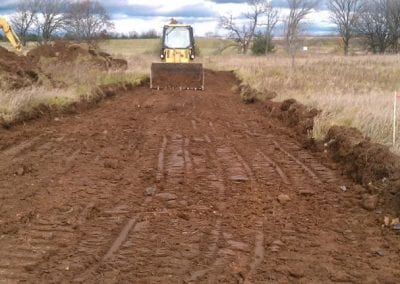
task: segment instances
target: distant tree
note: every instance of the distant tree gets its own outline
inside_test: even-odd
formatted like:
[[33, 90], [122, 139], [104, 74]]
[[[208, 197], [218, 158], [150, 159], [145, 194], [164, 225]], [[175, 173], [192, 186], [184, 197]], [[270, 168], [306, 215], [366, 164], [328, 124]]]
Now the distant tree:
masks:
[[16, 8], [16, 14], [12, 15], [10, 20], [14, 30], [19, 37], [23, 45], [26, 46], [27, 39], [28, 33], [32, 32], [32, 28], [37, 20], [37, 17], [39, 1], [37, 0], [18, 0]]
[[156, 30], [154, 29], [150, 29], [150, 30], [142, 32], [139, 37], [140, 38], [144, 39], [148, 39], [159, 38], [159, 35], [158, 35]]
[[390, 44], [390, 37], [388, 21], [388, 11], [387, 0], [366, 0], [364, 8], [357, 20], [356, 27], [358, 34], [363, 38], [365, 43], [373, 53], [384, 53]]
[[[266, 35], [260, 32], [261, 33], [256, 34], [253, 41], [253, 46], [252, 44], [251, 50], [254, 55], [265, 55], [267, 52], [267, 47], [273, 48], [272, 42], [270, 46], [269, 46], [267, 42], [268, 41]], [[272, 51], [273, 50], [269, 51], [272, 52]]]
[[289, 15], [286, 17], [284, 22], [286, 46], [288, 54], [292, 57], [292, 67], [296, 66], [295, 65], [295, 59], [298, 50], [300, 46], [300, 39], [302, 32], [302, 25], [304, 21], [306, 16], [311, 13], [313, 9], [317, 8], [319, 1], [317, 0], [286, 0], [289, 7]]
[[360, 15], [362, 7], [363, 0], [329, 0], [327, 4], [330, 12], [330, 17], [333, 23], [335, 23], [338, 31], [342, 39], [343, 43], [343, 50], [345, 55], [348, 55], [350, 39], [353, 37], [356, 27], [357, 19]]
[[93, 45], [99, 39], [107, 37], [107, 34], [114, 26], [107, 11], [99, 1], [89, 0], [82, 1], [73, 1], [67, 8], [64, 17], [64, 28], [71, 37], [76, 40], [86, 42]]
[[[272, 6], [272, 1], [269, 1], [266, 3], [264, 15], [265, 19], [265, 23], [261, 25], [265, 26], [265, 36], [264, 34], [265, 42], [265, 53], [270, 53], [274, 50], [273, 39], [273, 32], [276, 26], [279, 21], [279, 10]], [[258, 42], [260, 42], [261, 38], [258, 38]]]
[[35, 9], [37, 9], [38, 17], [36, 18], [35, 25], [40, 41], [40, 42], [45, 44], [49, 41], [58, 33], [62, 31], [65, 25], [65, 13], [67, 8], [70, 3], [68, 0], [37, 0], [37, 5], [36, 3]]
[[400, 51], [399, 49], [400, 31], [400, 1], [398, 0], [387, 0], [387, 18], [389, 37], [389, 43], [392, 49], [396, 53]]
[[250, 11], [244, 14], [248, 21], [244, 24], [238, 24], [232, 15], [228, 16], [224, 16], [220, 17], [219, 22], [219, 26], [229, 32], [229, 37], [235, 41], [240, 49], [241, 53], [246, 54], [255, 34], [257, 26], [260, 24], [260, 19], [264, 14], [270, 1], [266, 0], [248, 0], [247, 3], [250, 7]]

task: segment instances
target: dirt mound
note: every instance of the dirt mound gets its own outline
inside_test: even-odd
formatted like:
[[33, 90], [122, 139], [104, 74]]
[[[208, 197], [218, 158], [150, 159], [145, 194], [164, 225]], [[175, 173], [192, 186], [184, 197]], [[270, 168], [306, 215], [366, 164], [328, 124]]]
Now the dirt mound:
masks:
[[26, 57], [15, 54], [0, 46], [0, 87], [2, 90], [15, 89], [26, 87], [38, 82], [39, 78], [38, 71], [35, 65], [32, 64]]
[[83, 64], [89, 64], [103, 70], [126, 70], [128, 65], [126, 60], [120, 59], [114, 59], [110, 54], [96, 50], [88, 45], [80, 44], [73, 44], [66, 42], [56, 42], [52, 44], [40, 46], [28, 52], [27, 56], [32, 63], [42, 65], [44, 61], [49, 60], [53, 63], [58, 63], [63, 65], [67, 65], [76, 63]]
[[[339, 126], [334, 126], [329, 131], [325, 139], [325, 144], [334, 160], [342, 164], [346, 172], [355, 180], [365, 185], [376, 182], [388, 179], [389, 182], [400, 180], [400, 158], [390, 152], [389, 148], [383, 145], [371, 142], [369, 138], [365, 138], [358, 129]], [[400, 190], [400, 183], [397, 189]]]
[[271, 116], [279, 119], [286, 125], [290, 127], [295, 129], [296, 133], [301, 136], [308, 136], [312, 130], [314, 125], [314, 118], [321, 112], [314, 108], [307, 107], [299, 103], [295, 99], [290, 99], [284, 101], [280, 103], [268, 101], [265, 106], [268, 112]]
[[370, 194], [382, 197], [382, 201], [386, 202], [385, 209], [396, 213], [400, 212], [400, 157], [390, 152], [389, 148], [383, 145], [371, 142], [369, 138], [364, 137], [360, 131], [354, 128], [339, 126], [334, 126], [331, 128], [323, 141], [316, 141], [312, 139], [310, 133], [313, 129], [314, 123], [314, 119], [321, 111], [307, 107], [292, 99], [281, 102], [266, 101], [265, 107], [269, 116], [277, 118], [285, 125], [292, 128], [305, 147], [317, 151], [323, 151], [327, 152], [331, 159], [338, 163], [341, 167], [343, 173], [350, 177], [358, 183], [363, 185], [368, 189]]

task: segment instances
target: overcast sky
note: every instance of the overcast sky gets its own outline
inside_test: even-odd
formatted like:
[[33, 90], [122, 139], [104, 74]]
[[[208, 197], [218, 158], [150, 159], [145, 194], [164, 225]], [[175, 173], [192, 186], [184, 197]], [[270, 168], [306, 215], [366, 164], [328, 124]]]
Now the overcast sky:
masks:
[[[246, 1], [240, 0], [169, 0], [100, 0], [110, 13], [115, 24], [115, 32], [126, 33], [133, 31], [142, 32], [151, 29], [161, 30], [162, 25], [168, 22], [173, 17], [184, 23], [193, 24], [196, 35], [201, 36], [208, 32], [223, 34], [223, 31], [218, 29], [218, 18], [222, 15], [232, 15], [239, 18], [248, 7]], [[318, 11], [314, 11], [309, 17], [307, 27], [308, 32], [312, 34], [330, 34], [334, 32], [334, 26], [330, 23], [328, 13], [322, 6]], [[17, 0], [0, 0], [0, 15], [8, 17], [14, 12]], [[287, 12], [285, 5], [286, 0], [273, 0], [274, 7], [279, 7], [283, 15]]]

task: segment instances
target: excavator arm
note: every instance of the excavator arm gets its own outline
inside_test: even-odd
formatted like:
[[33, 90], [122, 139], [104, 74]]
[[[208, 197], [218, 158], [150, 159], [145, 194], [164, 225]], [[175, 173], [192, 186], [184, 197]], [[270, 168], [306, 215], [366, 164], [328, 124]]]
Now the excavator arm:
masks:
[[1, 18], [0, 19], [0, 29], [3, 30], [4, 34], [11, 44], [17, 51], [21, 51], [22, 50], [22, 46], [21, 42], [18, 37], [14, 32], [9, 24], [5, 19]]

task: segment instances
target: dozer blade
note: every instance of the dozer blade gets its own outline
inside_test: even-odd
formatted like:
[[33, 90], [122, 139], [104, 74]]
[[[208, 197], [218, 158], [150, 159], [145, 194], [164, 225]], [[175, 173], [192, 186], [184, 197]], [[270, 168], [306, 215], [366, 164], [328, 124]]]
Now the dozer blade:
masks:
[[204, 90], [204, 72], [202, 64], [198, 63], [153, 63], [151, 67], [150, 87], [156, 89], [168, 89], [191, 90]]

